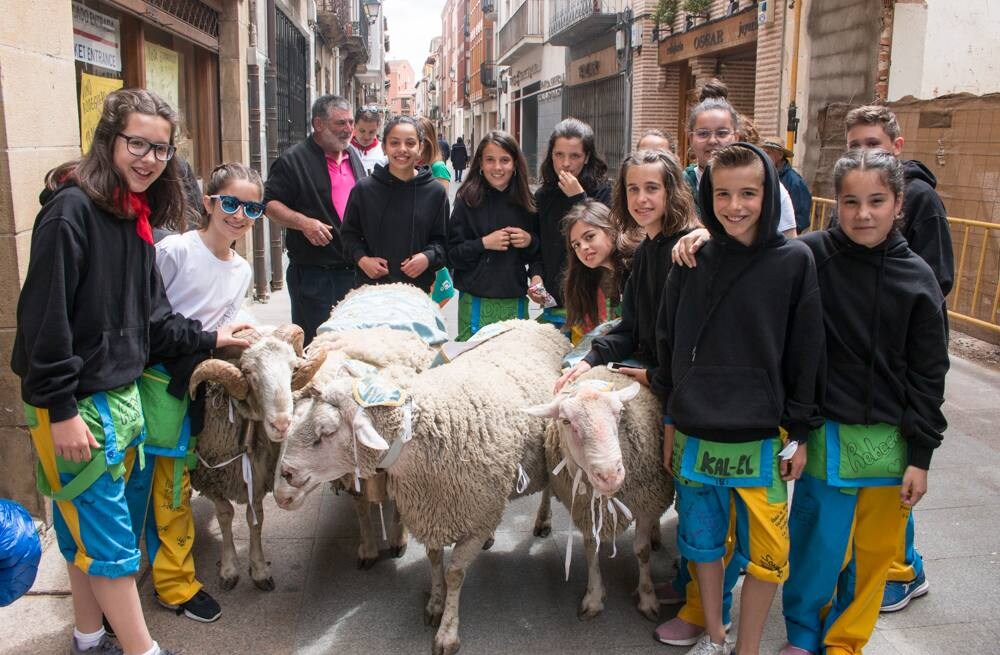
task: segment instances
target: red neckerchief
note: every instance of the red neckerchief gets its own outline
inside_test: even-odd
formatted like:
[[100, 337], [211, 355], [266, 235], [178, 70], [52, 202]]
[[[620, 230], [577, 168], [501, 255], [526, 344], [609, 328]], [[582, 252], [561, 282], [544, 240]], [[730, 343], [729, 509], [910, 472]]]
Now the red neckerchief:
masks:
[[366, 154], [379, 145], [379, 141], [377, 137], [373, 139], [373, 141], [368, 147], [361, 145], [353, 135], [350, 143], [363, 154]]
[[126, 196], [128, 204], [128, 207], [135, 216], [135, 226], [137, 235], [152, 246], [153, 242], [153, 233], [149, 219], [151, 212], [147, 197], [145, 192], [135, 193], [128, 191]]

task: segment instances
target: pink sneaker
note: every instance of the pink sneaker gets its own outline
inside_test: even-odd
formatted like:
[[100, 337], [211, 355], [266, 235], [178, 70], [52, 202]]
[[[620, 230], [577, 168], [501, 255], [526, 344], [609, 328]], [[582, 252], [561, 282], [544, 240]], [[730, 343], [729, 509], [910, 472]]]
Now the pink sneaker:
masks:
[[658, 585], [654, 585], [654, 590], [661, 605], [678, 605], [685, 602], [685, 596], [676, 590], [671, 582], [666, 582]]
[[814, 655], [812, 652], [792, 645], [790, 644], [786, 644], [779, 653], [778, 655]]
[[677, 646], [690, 646], [696, 644], [700, 638], [704, 633], [704, 627], [694, 625], [685, 621], [679, 617], [675, 617], [657, 627], [654, 633], [654, 638], [658, 641], [665, 644]]

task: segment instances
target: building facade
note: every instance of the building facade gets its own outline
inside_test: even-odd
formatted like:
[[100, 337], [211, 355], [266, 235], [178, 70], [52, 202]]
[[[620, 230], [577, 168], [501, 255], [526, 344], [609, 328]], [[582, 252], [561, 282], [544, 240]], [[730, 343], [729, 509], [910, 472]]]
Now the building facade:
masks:
[[442, 130], [449, 142], [453, 143], [460, 136], [467, 137], [471, 131], [469, 73], [469, 37], [470, 33], [469, 14], [469, 0], [446, 0], [441, 17], [441, 29], [442, 47], [438, 86], [441, 90], [440, 95], [440, 102]]
[[388, 72], [388, 102], [390, 113], [394, 115], [404, 115], [413, 116], [417, 115], [415, 104], [416, 91], [415, 86], [415, 75], [411, 64], [406, 60], [389, 60], [387, 64]]
[[494, 21], [496, 17], [498, 0], [470, 0], [469, 71], [469, 96], [471, 108], [471, 124], [467, 133], [474, 148], [479, 138], [498, 125], [497, 106], [497, 82], [496, 65], [494, 57]]

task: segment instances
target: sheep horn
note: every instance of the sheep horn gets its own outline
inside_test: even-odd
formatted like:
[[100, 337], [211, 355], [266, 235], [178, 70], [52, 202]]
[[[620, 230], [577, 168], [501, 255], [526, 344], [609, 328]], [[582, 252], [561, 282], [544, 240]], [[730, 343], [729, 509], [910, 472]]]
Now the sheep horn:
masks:
[[302, 328], [295, 324], [287, 324], [279, 326], [272, 334], [277, 338], [290, 344], [298, 357], [303, 357], [304, 332]]
[[300, 358], [295, 367], [293, 373], [291, 386], [293, 391], [297, 391], [308, 385], [323, 364], [328, 354], [328, 349], [324, 348], [311, 348], [307, 358]]
[[193, 397], [199, 384], [203, 382], [213, 382], [221, 384], [230, 396], [237, 400], [245, 400], [249, 390], [249, 385], [245, 377], [238, 367], [226, 361], [218, 359], [209, 359], [198, 364], [191, 376], [189, 383], [189, 394]]
[[[220, 359], [233, 360], [240, 358], [245, 348], [232, 345], [217, 349], [214, 352], [215, 357]], [[239, 330], [233, 334], [234, 337], [243, 339], [247, 341], [252, 345], [261, 338], [261, 333], [254, 328], [250, 327]]]

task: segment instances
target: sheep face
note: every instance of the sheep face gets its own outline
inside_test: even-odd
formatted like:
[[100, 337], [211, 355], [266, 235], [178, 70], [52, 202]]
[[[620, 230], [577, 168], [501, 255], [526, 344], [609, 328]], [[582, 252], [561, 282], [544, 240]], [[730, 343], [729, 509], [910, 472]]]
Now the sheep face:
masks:
[[626, 479], [618, 435], [620, 419], [624, 404], [635, 397], [640, 389], [637, 382], [623, 389], [614, 391], [604, 391], [586, 386], [579, 386], [571, 391], [559, 394], [550, 403], [527, 408], [529, 414], [553, 419], [559, 432], [560, 441], [572, 460], [585, 471], [590, 485], [602, 495], [613, 496], [620, 488]]
[[378, 434], [367, 411], [358, 405], [352, 394], [352, 378], [331, 381], [322, 388], [310, 386], [296, 403], [294, 427], [288, 439], [278, 467], [274, 495], [278, 505], [285, 509], [296, 509], [301, 505], [306, 495], [324, 482], [333, 481], [359, 470], [361, 479], [373, 476], [380, 454], [389, 448], [389, 444]]

